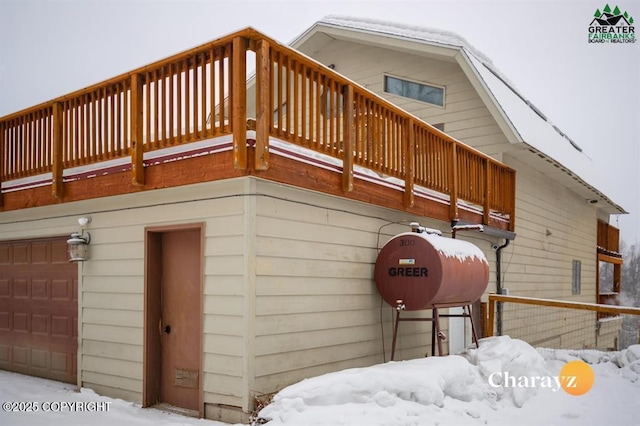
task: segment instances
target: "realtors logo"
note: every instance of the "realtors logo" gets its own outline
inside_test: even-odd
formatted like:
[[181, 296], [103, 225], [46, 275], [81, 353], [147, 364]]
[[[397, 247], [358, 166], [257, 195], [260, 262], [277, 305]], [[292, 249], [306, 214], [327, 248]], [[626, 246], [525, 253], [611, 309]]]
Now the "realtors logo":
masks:
[[591, 22], [588, 28], [589, 33], [588, 36], [589, 43], [636, 43], [635, 27], [633, 26], [634, 20], [632, 16], [625, 10], [623, 14], [617, 5], [613, 11], [607, 3], [601, 12], [598, 8], [594, 14], [594, 18]]

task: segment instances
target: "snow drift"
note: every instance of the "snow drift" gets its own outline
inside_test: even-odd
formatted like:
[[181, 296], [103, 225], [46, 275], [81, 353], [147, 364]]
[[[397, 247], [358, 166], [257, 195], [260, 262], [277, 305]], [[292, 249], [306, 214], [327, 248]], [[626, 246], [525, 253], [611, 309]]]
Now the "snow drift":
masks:
[[[284, 389], [274, 396], [272, 403], [261, 410], [258, 416], [270, 425], [411, 425], [440, 424], [444, 425], [512, 424], [514, 419], [505, 410], [519, 417], [527, 412], [527, 419], [523, 419], [523, 424], [548, 423], [551, 418], [558, 424], [555, 416], [573, 422], [584, 415], [571, 409], [567, 402], [573, 397], [559, 390], [502, 386], [490, 386], [488, 378], [493, 373], [507, 373], [512, 376], [555, 376], [566, 362], [580, 358], [589, 363], [608, 365], [605, 369], [608, 375], [617, 373], [640, 394], [640, 383], [636, 369], [640, 370], [640, 344], [620, 352], [537, 350], [522, 341], [503, 336], [482, 339], [478, 349], [469, 349], [457, 355], [392, 362], [361, 368], [350, 369], [304, 380]], [[526, 409], [533, 399], [532, 410]], [[615, 424], [625, 424], [624, 419]], [[593, 424], [582, 420], [581, 424]]]
[[[523, 342], [505, 337], [482, 339], [478, 350], [468, 350], [458, 355], [391, 363], [333, 373], [300, 382], [285, 389], [275, 396], [274, 402], [260, 412], [261, 417], [272, 419], [268, 425], [365, 425], [369, 426], [450, 425], [532, 426], [545, 425], [567, 426], [638, 425], [638, 408], [640, 404], [640, 344], [619, 352], [534, 349]], [[99, 395], [85, 388], [76, 393], [75, 386], [0, 370], [0, 401], [105, 403], [110, 407], [108, 412], [72, 412], [68, 410], [27, 412], [0, 411], [0, 425], [24, 426], [75, 425], [180, 425], [223, 426], [218, 422], [189, 418], [152, 409], [142, 409], [140, 405]], [[495, 372], [528, 375], [558, 374], [565, 363], [578, 359], [590, 363], [595, 373], [595, 382], [591, 390], [582, 396], [572, 396], [561, 390], [555, 392], [547, 388], [527, 390], [488, 386], [488, 376]]]

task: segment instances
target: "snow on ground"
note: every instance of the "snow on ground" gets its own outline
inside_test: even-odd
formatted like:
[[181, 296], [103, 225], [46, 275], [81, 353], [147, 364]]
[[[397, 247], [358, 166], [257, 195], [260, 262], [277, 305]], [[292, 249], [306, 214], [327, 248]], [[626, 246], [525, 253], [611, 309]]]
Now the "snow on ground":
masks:
[[[640, 344], [620, 352], [536, 350], [524, 342], [504, 336], [481, 339], [479, 349], [470, 349], [458, 355], [428, 358], [382, 364], [370, 367], [345, 370], [302, 381], [284, 389], [275, 396], [272, 403], [260, 412], [261, 418], [272, 419], [267, 425], [387, 425], [391, 426], [428, 425], [553, 425], [569, 425], [574, 426], [610, 424], [619, 426], [640, 424]], [[558, 386], [522, 388], [505, 386], [493, 387], [489, 385], [489, 378], [493, 372], [502, 377], [508, 372], [511, 377], [557, 377], [565, 362], [580, 359], [592, 365], [596, 380], [590, 391], [580, 396], [571, 396]]]
[[[0, 412], [0, 425], [15, 426], [50, 426], [54, 425], [77, 426], [152, 426], [176, 426], [180, 425], [199, 426], [228, 426], [224, 423], [197, 419], [153, 409], [144, 409], [130, 402], [100, 396], [91, 390], [83, 388], [77, 393], [74, 385], [21, 375], [0, 370], [0, 400], [3, 404], [3, 408]], [[21, 402], [29, 404], [18, 408], [37, 408], [37, 411], [23, 412], [6, 411], [6, 402]], [[100, 411], [77, 411], [79, 406]], [[69, 403], [80, 403], [73, 406]], [[108, 406], [108, 411], [103, 410]]]
[[[345, 370], [305, 380], [284, 389], [274, 397], [274, 401], [260, 412], [261, 418], [272, 419], [267, 425], [352, 425], [383, 426], [438, 425], [444, 426], [511, 425], [525, 426], [542, 425], [572, 426], [607, 425], [640, 425], [640, 344], [618, 352], [535, 349], [524, 342], [504, 336], [481, 339], [479, 349], [469, 349], [457, 355], [416, 359]], [[88, 425], [92, 426], [121, 425], [160, 425], [221, 426], [225, 423], [195, 419], [152, 409], [143, 409], [138, 405], [121, 400], [103, 397], [86, 388], [77, 393], [72, 385], [0, 371], [0, 402], [54, 402], [55, 411], [44, 411], [41, 403], [37, 412], [8, 412], [0, 409], [0, 425]], [[524, 388], [505, 386], [490, 386], [488, 377], [503, 377], [507, 373], [513, 377], [557, 377], [562, 367], [571, 360], [582, 360], [590, 364], [595, 373], [595, 382], [590, 391], [580, 396], [572, 396], [556, 386]], [[101, 412], [73, 412], [62, 406], [61, 402], [108, 403], [110, 410]]]

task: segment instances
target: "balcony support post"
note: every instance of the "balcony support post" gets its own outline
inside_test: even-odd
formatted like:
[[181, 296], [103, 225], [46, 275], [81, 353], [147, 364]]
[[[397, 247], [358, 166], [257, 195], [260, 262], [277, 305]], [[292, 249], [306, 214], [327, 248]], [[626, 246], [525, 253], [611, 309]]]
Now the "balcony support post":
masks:
[[[515, 231], [515, 215], [516, 205], [515, 207], [516, 199], [516, 177], [515, 172], [511, 172], [512, 178], [509, 183], [509, 190], [508, 194], [509, 200], [508, 199], [509, 220], [508, 229], [513, 232]], [[502, 206], [504, 206], [505, 202], [503, 198], [502, 202]], [[505, 195], [502, 196], [505, 197]]]
[[231, 87], [231, 122], [233, 137], [233, 152], [234, 168], [238, 170], [247, 170], [247, 134], [246, 123], [247, 119], [246, 108], [246, 62], [247, 40], [244, 36], [236, 36], [232, 42]]
[[458, 220], [458, 206], [457, 204], [459, 183], [458, 180], [458, 170], [457, 147], [457, 142], [452, 142], [449, 172], [449, 181], [450, 209], [450, 221]]
[[265, 39], [259, 39], [256, 45], [256, 131], [255, 160], [255, 170], [269, 170], [269, 135], [271, 127], [271, 116], [273, 118], [272, 105], [270, 98], [271, 76], [271, 63], [269, 53], [269, 42]]
[[53, 120], [53, 153], [52, 162], [52, 195], [54, 198], [61, 199], [64, 197], [63, 167], [63, 105], [59, 102], [53, 102], [52, 108]]
[[485, 158], [483, 162], [485, 170], [484, 179], [484, 192], [483, 197], [484, 201], [483, 206], [483, 224], [488, 225], [490, 224], [490, 214], [492, 191], [491, 185], [492, 183], [492, 178], [491, 173], [492, 169], [491, 164], [489, 160]]
[[485, 328], [486, 332], [484, 337], [489, 337], [494, 336], [494, 329], [496, 305], [496, 301], [490, 297], [488, 303], [488, 314], [487, 323]]
[[354, 91], [352, 85], [345, 85], [343, 92], [343, 112], [344, 126], [343, 159], [342, 184], [342, 190], [345, 192], [349, 192], [353, 191], [354, 170], [354, 141], [355, 131], [354, 108]]
[[145, 181], [144, 169], [143, 130], [144, 126], [143, 105], [144, 100], [143, 95], [143, 79], [141, 74], [137, 73], [131, 76], [131, 126], [130, 131], [131, 145], [131, 172], [132, 184], [140, 186], [144, 185]]
[[404, 157], [404, 169], [405, 179], [404, 202], [404, 208], [410, 208], [414, 206], [414, 182], [415, 166], [414, 168], [416, 147], [415, 140], [415, 127], [413, 118], [409, 118], [406, 122], [405, 131], [403, 135], [404, 147], [403, 145]]

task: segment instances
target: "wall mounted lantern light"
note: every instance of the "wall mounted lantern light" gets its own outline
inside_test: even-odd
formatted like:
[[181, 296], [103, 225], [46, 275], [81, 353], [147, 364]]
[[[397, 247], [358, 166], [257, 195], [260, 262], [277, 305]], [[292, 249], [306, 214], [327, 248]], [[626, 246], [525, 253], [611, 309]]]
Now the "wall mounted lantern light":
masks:
[[83, 227], [80, 231], [73, 232], [70, 239], [67, 239], [69, 260], [71, 262], [86, 261], [88, 258], [88, 246], [90, 242], [90, 234], [84, 230], [84, 226], [91, 221], [91, 217], [82, 217], [78, 219], [78, 223]]

